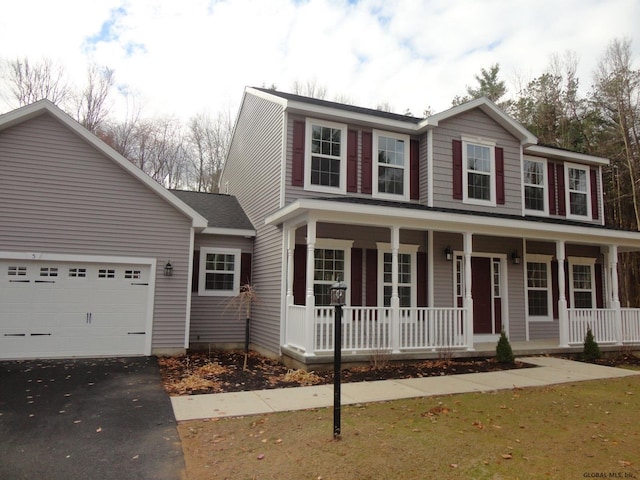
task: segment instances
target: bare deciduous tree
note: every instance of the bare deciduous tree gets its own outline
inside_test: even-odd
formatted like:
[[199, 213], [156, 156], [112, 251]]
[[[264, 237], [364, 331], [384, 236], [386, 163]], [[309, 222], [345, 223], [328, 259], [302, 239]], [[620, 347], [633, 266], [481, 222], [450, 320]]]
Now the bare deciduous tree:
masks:
[[85, 87], [79, 94], [75, 95], [75, 99], [76, 119], [86, 128], [94, 133], [96, 133], [106, 118], [109, 112], [109, 106], [107, 102], [112, 88], [115, 83], [115, 77], [114, 72], [111, 68], [90, 64], [87, 70], [87, 83]]
[[55, 63], [50, 59], [45, 58], [33, 64], [27, 57], [21, 59], [17, 58], [7, 62], [7, 79], [10, 91], [19, 106], [27, 105], [43, 99], [47, 99], [57, 105], [62, 105], [69, 97], [72, 90], [66, 77], [65, 70], [62, 66]]
[[192, 151], [191, 155], [194, 172], [194, 185], [198, 191], [211, 192], [218, 192], [218, 183], [231, 138], [232, 128], [230, 113], [220, 113], [214, 120], [208, 114], [202, 113], [189, 120], [189, 141]]

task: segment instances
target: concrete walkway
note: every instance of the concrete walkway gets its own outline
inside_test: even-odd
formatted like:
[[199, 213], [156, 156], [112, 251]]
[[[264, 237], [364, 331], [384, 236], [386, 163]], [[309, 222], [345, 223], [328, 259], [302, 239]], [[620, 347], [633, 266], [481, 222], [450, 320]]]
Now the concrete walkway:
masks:
[[[341, 388], [341, 401], [343, 405], [429, 396], [474, 392], [492, 391], [504, 389], [541, 386], [563, 383], [640, 375], [640, 371], [634, 371], [596, 365], [550, 357], [526, 357], [517, 359], [538, 367], [494, 372], [406, 379], [351, 383], [342, 383]], [[174, 413], [177, 421], [210, 418], [232, 417], [333, 406], [333, 385], [313, 386], [203, 395], [171, 397]]]

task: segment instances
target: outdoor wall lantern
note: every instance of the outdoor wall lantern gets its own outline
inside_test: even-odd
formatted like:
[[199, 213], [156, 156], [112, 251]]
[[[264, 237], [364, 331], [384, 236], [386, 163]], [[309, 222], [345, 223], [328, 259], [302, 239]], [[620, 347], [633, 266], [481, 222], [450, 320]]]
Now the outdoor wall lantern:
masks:
[[342, 336], [342, 308], [346, 303], [346, 294], [347, 286], [343, 281], [337, 281], [330, 288], [330, 305], [335, 307], [334, 324], [334, 416], [333, 435], [335, 440], [339, 440], [341, 431], [341, 404], [340, 406], [341, 398], [341, 358]]
[[447, 246], [444, 251], [445, 259], [448, 261], [452, 261], [453, 259], [453, 253], [450, 246]]
[[521, 257], [519, 255], [517, 250], [514, 250], [511, 255], [512, 263], [515, 265], [519, 265], [521, 261]]
[[170, 262], [171, 261], [167, 261], [166, 265], [164, 267], [164, 276], [169, 277], [171, 277], [173, 274], [173, 267]]

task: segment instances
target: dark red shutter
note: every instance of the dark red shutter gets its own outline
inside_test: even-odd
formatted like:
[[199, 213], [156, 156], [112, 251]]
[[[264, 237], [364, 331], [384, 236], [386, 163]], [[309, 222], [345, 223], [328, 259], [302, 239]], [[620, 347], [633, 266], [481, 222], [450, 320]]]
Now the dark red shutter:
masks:
[[293, 141], [292, 164], [292, 186], [304, 186], [304, 161], [305, 139], [305, 121], [295, 120], [293, 123]]
[[358, 132], [350, 129], [347, 136], [347, 191], [351, 193], [357, 193], [357, 146]]
[[366, 306], [377, 306], [377, 277], [378, 255], [377, 249], [366, 249]]
[[240, 285], [243, 286], [251, 283], [252, 271], [252, 253], [241, 253], [241, 270]]
[[598, 203], [597, 177], [597, 172], [595, 169], [591, 169], [590, 172], [591, 194], [591, 200], [592, 218], [596, 220], [599, 218]]
[[195, 250], [193, 255], [192, 282], [192, 287], [191, 292], [198, 292], [199, 286], [199, 272], [200, 254], [200, 250]]
[[359, 248], [352, 248], [351, 253], [351, 306], [362, 306], [363, 268], [363, 251]]
[[554, 163], [548, 163], [547, 167], [548, 181], [548, 193], [549, 213], [552, 215], [556, 215], [557, 211], [556, 206], [556, 169]]
[[602, 264], [596, 263], [594, 270], [595, 277], [596, 301], [596, 308], [604, 308], [603, 283], [603, 271]]
[[553, 319], [559, 319], [558, 306], [559, 297], [558, 274], [558, 263], [556, 259], [551, 262], [551, 277], [552, 297], [552, 301]]
[[428, 307], [427, 282], [427, 256], [426, 252], [417, 252], [416, 258], [417, 266], [417, 307]]
[[463, 184], [462, 153], [462, 141], [453, 139], [452, 143], [453, 155], [452, 154], [453, 162], [453, 198], [459, 200], [463, 200]]
[[372, 143], [372, 132], [362, 132], [362, 188], [362, 193], [371, 194], [372, 192], [372, 167], [373, 169], [372, 160], [373, 160], [372, 153], [373, 144]]
[[294, 251], [294, 282], [293, 286], [294, 304], [299, 305], [306, 305], [306, 274], [307, 252], [307, 245], [297, 244]]
[[419, 200], [420, 196], [419, 187], [420, 183], [419, 164], [419, 141], [415, 140], [410, 140], [410, 173], [409, 171], [410, 178], [410, 199], [415, 200]]
[[565, 187], [565, 183], [564, 164], [556, 164], [557, 180], [557, 189], [558, 209], [557, 213], [562, 216], [566, 216], [566, 206]]
[[496, 176], [496, 203], [501, 205], [505, 204], [505, 195], [504, 172], [504, 150], [500, 147], [496, 147], [495, 150]]

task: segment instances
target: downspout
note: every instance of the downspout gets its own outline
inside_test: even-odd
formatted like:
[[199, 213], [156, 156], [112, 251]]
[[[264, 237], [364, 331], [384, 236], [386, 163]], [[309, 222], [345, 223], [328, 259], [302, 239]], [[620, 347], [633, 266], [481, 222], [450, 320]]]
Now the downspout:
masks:
[[187, 288], [187, 297], [186, 314], [185, 329], [184, 348], [188, 349], [190, 345], [190, 320], [191, 314], [192, 292], [193, 261], [195, 239], [195, 228], [190, 229], [189, 249], [188, 256], [188, 266], [187, 273], [188, 277]]
[[429, 129], [427, 132], [427, 189], [428, 187], [427, 196], [427, 207], [433, 207], [433, 145], [433, 130]]

